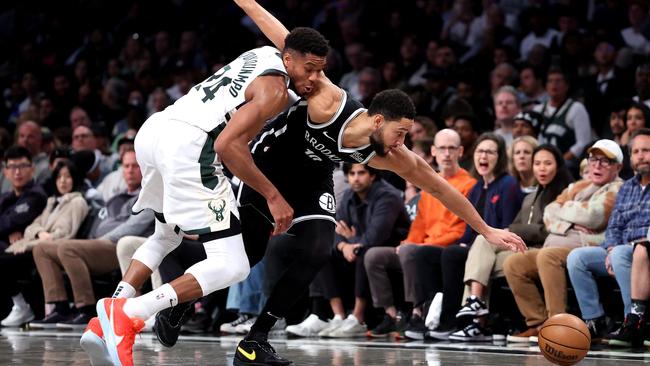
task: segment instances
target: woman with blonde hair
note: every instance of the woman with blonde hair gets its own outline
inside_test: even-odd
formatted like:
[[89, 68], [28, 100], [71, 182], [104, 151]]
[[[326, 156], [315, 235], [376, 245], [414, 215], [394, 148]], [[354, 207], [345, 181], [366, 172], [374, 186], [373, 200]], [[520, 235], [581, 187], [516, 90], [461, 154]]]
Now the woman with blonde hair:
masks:
[[533, 171], [533, 161], [532, 156], [535, 149], [539, 144], [537, 140], [533, 137], [528, 135], [516, 138], [511, 145], [508, 154], [510, 174], [515, 177], [523, 193], [527, 194], [535, 191], [537, 184]]

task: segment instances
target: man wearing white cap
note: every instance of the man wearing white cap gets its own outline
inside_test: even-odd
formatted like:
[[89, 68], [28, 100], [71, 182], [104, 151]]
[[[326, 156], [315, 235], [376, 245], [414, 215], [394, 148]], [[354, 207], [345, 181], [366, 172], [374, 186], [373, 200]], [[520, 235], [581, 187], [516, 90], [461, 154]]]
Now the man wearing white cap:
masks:
[[[528, 342], [537, 336], [542, 323], [551, 316], [566, 312], [567, 289], [565, 269], [569, 253], [576, 248], [585, 247], [599, 247], [605, 239], [605, 230], [619, 190], [623, 182], [618, 176], [623, 160], [623, 154], [618, 144], [611, 140], [599, 140], [588, 150], [590, 171], [589, 177], [569, 185], [553, 202], [546, 206], [543, 217], [546, 228], [549, 233], [541, 249], [530, 249], [524, 253], [516, 253], [507, 258], [504, 263], [504, 272], [513, 293], [519, 309], [525, 318], [528, 329], [520, 333], [508, 336], [508, 342]], [[543, 295], [535, 284], [540, 281], [544, 290]]]
[[630, 143], [630, 154], [632, 166], [637, 175], [625, 181], [619, 192], [608, 225], [604, 242], [598, 247], [580, 248], [573, 251], [567, 259], [567, 266], [583, 318], [586, 322], [592, 334], [592, 340], [604, 336], [605, 328], [605, 316], [596, 284], [596, 278], [614, 276], [619, 285], [624, 306], [625, 321], [621, 329], [607, 336], [610, 346], [642, 347], [644, 342], [645, 316], [645, 309], [650, 297], [650, 289], [648, 285], [648, 229], [650, 225], [650, 196], [647, 187], [650, 182], [650, 129], [644, 128], [634, 133]]

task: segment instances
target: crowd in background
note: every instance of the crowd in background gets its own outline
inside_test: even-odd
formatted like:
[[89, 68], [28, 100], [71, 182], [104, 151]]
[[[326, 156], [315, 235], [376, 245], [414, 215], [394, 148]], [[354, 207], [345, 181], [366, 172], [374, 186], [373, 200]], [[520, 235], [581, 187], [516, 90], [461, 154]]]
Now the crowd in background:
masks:
[[[375, 1], [370, 0], [259, 1], [288, 27], [311, 26], [326, 35], [332, 48], [327, 58], [326, 75], [367, 107], [379, 90], [401, 88], [412, 98], [418, 113], [406, 144], [468, 198], [489, 225], [517, 232], [531, 249], [524, 254], [498, 250], [428, 194], [396, 177], [359, 165], [347, 165], [335, 172], [339, 224], [331, 259], [310, 288], [310, 307], [304, 304], [285, 332], [298, 336], [346, 337], [402, 334], [412, 339], [492, 340], [507, 335], [508, 342], [527, 342], [537, 337], [539, 326], [551, 315], [571, 311], [585, 319], [595, 339], [607, 339], [610, 345], [642, 346], [645, 336], [645, 310], [650, 292], [641, 279], [650, 275], [647, 249], [650, 207], [646, 186], [650, 181], [650, 42], [650, 5], [647, 1], [455, 0]], [[3, 327], [28, 324], [33, 328], [83, 328], [95, 312], [97, 280], [125, 270], [131, 255], [153, 230], [154, 213], [130, 214], [142, 180], [132, 143], [142, 123], [244, 51], [268, 43], [256, 27], [232, 2], [157, 1], [77, 2], [69, 6], [35, 0], [0, 4], [0, 150], [4, 155], [0, 203], [0, 271], [10, 283], [0, 293], [10, 308], [0, 309]], [[231, 323], [206, 300], [195, 305], [198, 319], [187, 330], [219, 329], [228, 333], [245, 333], [260, 309], [287, 255], [271, 243], [266, 258], [243, 283], [233, 286], [217, 308], [235, 311]], [[152, 277], [152, 287], [168, 282], [205, 256], [196, 237], [186, 237]], [[491, 305], [490, 294], [502, 288], [494, 283], [508, 285], [516, 315]], [[603, 281], [618, 288], [615, 296], [598, 293]]]

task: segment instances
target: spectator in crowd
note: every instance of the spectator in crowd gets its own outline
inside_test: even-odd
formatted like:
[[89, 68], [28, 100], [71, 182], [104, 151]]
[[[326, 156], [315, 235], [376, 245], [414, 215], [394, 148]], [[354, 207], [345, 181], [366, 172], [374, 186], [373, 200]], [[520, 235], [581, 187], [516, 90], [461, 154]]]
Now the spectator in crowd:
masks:
[[13, 306], [10, 314], [0, 323], [4, 326], [19, 326], [32, 320], [35, 315], [23, 296], [18, 280], [30, 278], [34, 267], [33, 257], [31, 251], [19, 251], [14, 254], [10, 248], [15, 244], [23, 242], [25, 230], [42, 212], [46, 205], [47, 198], [42, 188], [34, 183], [33, 179], [34, 169], [29, 151], [21, 146], [13, 146], [6, 151], [4, 157], [4, 174], [7, 180], [12, 183], [13, 190], [0, 196], [0, 247], [2, 251], [0, 255], [0, 272], [5, 280], [0, 296], [12, 298]]
[[[384, 320], [368, 333], [373, 337], [383, 337], [404, 327], [405, 318], [398, 325], [397, 312], [392, 289], [388, 274], [390, 270], [403, 271], [406, 300], [414, 304], [414, 316], [422, 322], [422, 306], [430, 291], [446, 289], [446, 284], [442, 284], [441, 254], [444, 248], [458, 242], [467, 225], [427, 192], [422, 192], [418, 207], [417, 214], [412, 224], [407, 237], [401, 245], [396, 248], [388, 247], [374, 247], [366, 252], [364, 260], [374, 306], [385, 310]], [[466, 196], [476, 181], [457, 164], [462, 152], [459, 135], [454, 131], [447, 128], [437, 133], [432, 151], [440, 170], [441, 176]], [[413, 260], [417, 258], [416, 253], [424, 254], [426, 250], [436, 254], [437, 266], [415, 268]], [[426, 292], [421, 285], [427, 286]], [[409, 263], [405, 262], [407, 258], [411, 259]], [[436, 274], [433, 278], [427, 274]]]
[[463, 152], [459, 160], [459, 165], [465, 170], [470, 171], [473, 169], [474, 153], [474, 147], [479, 135], [477, 118], [470, 114], [461, 114], [454, 117], [453, 124], [453, 129], [459, 134], [461, 141], [461, 145], [463, 148]]
[[625, 116], [625, 124], [626, 128], [625, 132], [621, 135], [621, 145], [628, 145], [630, 139], [629, 137], [637, 130], [641, 128], [646, 127], [646, 121], [650, 121], [650, 109], [644, 103], [633, 102], [627, 110]]
[[[614, 205], [616, 195], [622, 184], [622, 180], [618, 176], [623, 160], [623, 155], [618, 145], [613, 140], [600, 140], [589, 149], [589, 159], [590, 169], [589, 180], [582, 180], [572, 184], [561, 193], [554, 202], [545, 207], [544, 214], [544, 222], [549, 233], [541, 249], [531, 249], [524, 253], [519, 253], [509, 256], [503, 264], [504, 272], [520, 311], [524, 315], [528, 329], [507, 337], [509, 342], [529, 342], [530, 337], [536, 337], [542, 324], [548, 317], [566, 312], [567, 287], [565, 270], [567, 257], [572, 249], [583, 246], [598, 246], [603, 242], [606, 225]], [[541, 281], [544, 292], [544, 298], [536, 285], [536, 281]]]
[[[647, 303], [647, 290], [641, 286], [639, 279], [647, 273], [648, 263], [643, 263], [648, 238], [650, 199], [645, 188], [650, 182], [650, 129], [642, 128], [633, 133], [631, 141], [631, 157], [632, 165], [637, 175], [624, 183], [619, 192], [605, 234], [605, 239], [600, 246], [594, 247], [577, 248], [570, 253], [567, 259], [567, 265], [572, 285], [575, 291], [582, 316], [590, 330], [592, 341], [607, 337], [610, 345], [627, 346], [642, 346], [645, 314], [643, 308]], [[605, 335], [607, 329], [605, 312], [600, 301], [596, 278], [614, 276], [620, 288], [626, 317], [622, 328], [609, 335]]]
[[[506, 228], [511, 224], [520, 208], [524, 196], [516, 180], [507, 173], [508, 159], [504, 140], [499, 136], [493, 133], [484, 133], [478, 138], [474, 152], [474, 174], [478, 175], [478, 180], [470, 192], [468, 198], [486, 222], [490, 222], [494, 227]], [[443, 254], [442, 260], [447, 270], [445, 274], [453, 284], [450, 289], [444, 292], [443, 301], [443, 307], [440, 324], [447, 327], [428, 333], [438, 339], [448, 338], [460, 341], [477, 340], [492, 340], [492, 334], [478, 322], [473, 322], [466, 327], [450, 335], [452, 330], [448, 319], [455, 321], [455, 315], [462, 302], [463, 282], [465, 264], [470, 247], [476, 239], [477, 234], [471, 227], [467, 226], [463, 235], [455, 246], [447, 248]]]
[[546, 9], [539, 7], [531, 7], [528, 12], [528, 18], [526, 24], [529, 24], [531, 31], [521, 42], [520, 49], [520, 54], [522, 59], [527, 59], [532, 50], [535, 45], [541, 45], [548, 49], [558, 44], [561, 33], [556, 30], [549, 27], [548, 14]]
[[509, 166], [511, 174], [519, 183], [521, 189], [524, 194], [528, 194], [534, 192], [537, 188], [537, 182], [533, 170], [533, 152], [538, 145], [537, 139], [529, 136], [523, 136], [515, 139], [512, 144], [509, 153]]
[[519, 90], [519, 98], [523, 110], [530, 110], [535, 106], [547, 102], [549, 97], [544, 87], [544, 75], [540, 70], [540, 69], [531, 65], [527, 64], [520, 69], [519, 77], [520, 81]]
[[434, 166], [434, 159], [431, 154], [431, 150], [434, 140], [431, 138], [421, 138], [423, 139], [418, 139], [414, 141], [411, 150], [426, 161], [429, 165]]
[[632, 94], [628, 92], [628, 88], [625, 84], [626, 79], [623, 71], [615, 66], [617, 51], [614, 42], [603, 39], [596, 46], [593, 56], [597, 69], [597, 73], [588, 77], [584, 83], [584, 94], [585, 106], [587, 107], [592, 125], [600, 136], [604, 136], [607, 132], [607, 122], [608, 114], [617, 100], [621, 98], [630, 98]]
[[637, 95], [633, 97], [633, 101], [643, 103], [650, 108], [650, 63], [645, 63], [638, 66], [635, 73], [635, 87]]
[[494, 132], [503, 138], [508, 147], [511, 145], [513, 137], [513, 128], [514, 118], [521, 110], [516, 90], [510, 86], [503, 86], [496, 91], [494, 95], [495, 125], [497, 127]]
[[363, 44], [359, 43], [353, 43], [345, 46], [345, 55], [347, 62], [352, 70], [342, 76], [339, 82], [339, 86], [354, 95], [358, 95], [358, 91], [357, 91], [359, 75], [361, 71], [367, 64], [367, 55]]
[[[127, 190], [111, 198], [99, 213], [87, 238], [77, 239], [61, 239], [39, 245], [34, 251], [34, 260], [42, 280], [46, 303], [55, 304], [55, 310], [40, 320], [31, 322], [29, 327], [36, 328], [63, 327], [82, 330], [95, 314], [95, 305], [96, 301], [90, 276], [105, 274], [120, 269], [116, 253], [116, 245], [118, 240], [126, 235], [145, 236], [153, 232], [154, 217], [153, 212], [148, 211], [135, 215], [131, 215], [131, 209], [138, 196], [142, 176], [135, 155], [135, 151], [130, 151], [124, 154], [122, 164]], [[71, 281], [75, 307], [78, 312], [74, 317], [69, 306], [69, 301], [63, 278], [64, 271]]]
[[409, 136], [412, 142], [421, 139], [430, 138], [428, 139], [433, 139], [433, 138], [437, 132], [437, 127], [432, 119], [428, 117], [424, 116], [416, 116], [414, 119], [414, 123], [409, 132]]
[[650, 40], [644, 35], [642, 27], [646, 26], [648, 15], [648, 4], [643, 1], [636, 0], [630, 2], [628, 9], [628, 20], [630, 26], [622, 30], [620, 34], [627, 47], [629, 47], [635, 54], [646, 55], [650, 52]]
[[18, 126], [17, 131], [18, 132], [16, 144], [27, 148], [32, 156], [32, 162], [34, 165], [34, 179], [37, 184], [42, 184], [51, 174], [48, 163], [49, 157], [43, 150], [43, 136], [40, 125], [33, 121], [25, 121]]
[[[630, 103], [623, 99], [619, 99], [613, 103], [611, 109], [609, 113], [609, 125], [613, 140], [621, 146], [627, 145], [622, 142], [623, 135], [626, 131], [626, 125], [625, 121], [626, 113], [629, 107]], [[625, 149], [623, 149], [623, 150], [625, 154]]]
[[[559, 151], [551, 145], [542, 145], [535, 148], [532, 155], [534, 176], [538, 184], [536, 190], [528, 194], [523, 201], [521, 209], [513, 221], [508, 227], [510, 231], [517, 233], [526, 243], [529, 248], [537, 248], [541, 246], [548, 234], [543, 221], [543, 213], [546, 206], [553, 201], [569, 183], [573, 181], [570, 173], [564, 166], [564, 161]], [[465, 302], [456, 315], [457, 318], [467, 317], [480, 318], [489, 313], [487, 302], [489, 290], [489, 281], [494, 278], [504, 277], [503, 266], [505, 259], [514, 253], [496, 248], [485, 240], [482, 236], [478, 236], [471, 246], [465, 266], [464, 282], [466, 286], [465, 291]]]
[[539, 130], [543, 122], [543, 117], [540, 113], [532, 111], [523, 111], [517, 114], [514, 118], [513, 129], [512, 131], [514, 139], [524, 136], [528, 136], [532, 137], [536, 139], [539, 134]]
[[535, 107], [533, 111], [540, 112], [544, 117], [544, 122], [540, 129], [539, 142], [552, 144], [559, 148], [567, 162], [567, 166], [571, 169], [577, 168], [579, 161], [577, 161], [592, 138], [592, 134], [589, 116], [583, 104], [569, 97], [569, 90], [570, 84], [566, 72], [557, 68], [551, 68], [548, 72], [546, 87], [549, 98], [548, 102]]
[[[320, 272], [316, 281], [320, 283], [325, 297], [330, 303], [335, 317], [327, 323], [322, 320], [323, 314], [312, 314], [300, 324], [287, 327], [287, 333], [303, 336], [318, 334], [319, 336], [336, 338], [365, 336], [367, 329], [364, 323], [367, 298], [370, 294], [364, 259], [366, 252], [374, 248], [384, 248], [393, 250], [406, 237], [410, 223], [399, 192], [390, 185], [379, 178], [377, 171], [370, 167], [360, 164], [343, 164], [350, 185], [337, 209], [337, 223], [334, 253], [331, 259]], [[354, 309], [347, 317], [341, 292], [345, 281], [354, 280]]]
[[355, 90], [359, 93], [356, 95], [351, 95], [356, 99], [360, 101], [364, 106], [369, 106], [372, 99], [380, 90], [381, 77], [380, 73], [377, 69], [370, 67], [366, 67], [360, 71], [358, 79], [358, 84]]

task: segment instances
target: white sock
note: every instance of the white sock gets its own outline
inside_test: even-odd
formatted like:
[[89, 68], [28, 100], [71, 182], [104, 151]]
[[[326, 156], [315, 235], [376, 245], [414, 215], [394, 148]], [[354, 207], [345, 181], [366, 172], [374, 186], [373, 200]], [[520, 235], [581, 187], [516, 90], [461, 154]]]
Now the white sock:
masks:
[[135, 298], [131, 298], [126, 301], [123, 311], [130, 317], [136, 317], [145, 320], [152, 316], [161, 310], [174, 306], [178, 304], [178, 298], [176, 293], [172, 286], [168, 284], [165, 284], [160, 287], [144, 295]]
[[12, 296], [13, 304], [17, 306], [17, 307], [24, 308], [29, 307], [29, 305], [25, 300], [21, 292], [18, 295]]
[[112, 298], [131, 298], [136, 295], [136, 291], [132, 285], [126, 282], [122, 281], [120, 281], [116, 288], [115, 292], [113, 293]]

